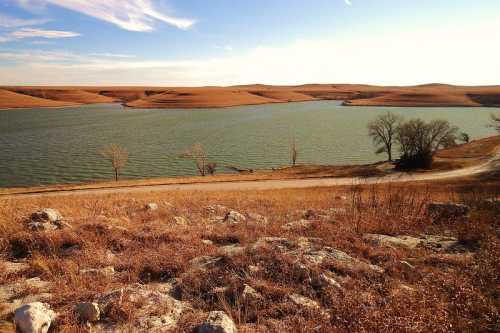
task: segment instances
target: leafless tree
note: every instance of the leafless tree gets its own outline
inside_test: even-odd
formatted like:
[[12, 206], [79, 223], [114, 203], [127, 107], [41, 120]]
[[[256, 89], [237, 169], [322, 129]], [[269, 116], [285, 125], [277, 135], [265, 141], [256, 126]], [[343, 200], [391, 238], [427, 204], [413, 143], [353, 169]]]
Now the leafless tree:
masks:
[[432, 165], [433, 158], [438, 149], [454, 145], [458, 128], [451, 125], [448, 121], [442, 120], [434, 120], [428, 123], [420, 119], [414, 119], [400, 124], [397, 130], [395, 139], [400, 146], [401, 156], [399, 166], [403, 168], [430, 168]]
[[120, 171], [124, 168], [128, 160], [128, 151], [124, 148], [116, 144], [111, 144], [104, 147], [99, 150], [99, 154], [109, 161], [110, 161], [114, 171], [115, 175], [115, 180], [118, 181], [119, 179], [119, 175]]
[[469, 143], [470, 141], [470, 137], [467, 133], [463, 132], [459, 134], [459, 140], [463, 142], [464, 143]]
[[491, 124], [490, 126], [494, 128], [496, 131], [500, 133], [500, 114], [491, 114]]
[[296, 136], [290, 135], [289, 140], [289, 148], [290, 158], [292, 166], [295, 166], [297, 161], [298, 155], [298, 149], [295, 137]]
[[207, 155], [201, 144], [197, 143], [190, 148], [178, 155], [182, 158], [194, 160], [197, 169], [201, 176], [205, 176], [208, 174], [215, 174], [216, 164], [214, 163], [209, 163]]
[[389, 112], [379, 116], [369, 123], [368, 126], [369, 135], [377, 149], [376, 153], [379, 154], [383, 153], [387, 153], [389, 162], [393, 161], [392, 154], [393, 145], [398, 125], [402, 122], [402, 117], [398, 115]]

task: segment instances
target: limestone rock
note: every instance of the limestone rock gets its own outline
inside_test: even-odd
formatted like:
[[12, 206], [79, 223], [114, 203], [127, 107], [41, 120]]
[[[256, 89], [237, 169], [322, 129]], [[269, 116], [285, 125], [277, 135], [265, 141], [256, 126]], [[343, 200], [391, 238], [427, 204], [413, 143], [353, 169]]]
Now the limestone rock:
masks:
[[62, 220], [62, 216], [57, 210], [50, 208], [45, 208], [35, 212], [31, 215], [31, 219], [32, 221], [43, 222], [50, 222], [52, 223], [57, 222]]
[[151, 211], [155, 211], [159, 209], [157, 208], [159, 208], [157, 203], [151, 202], [146, 205], [146, 210]]
[[242, 214], [236, 211], [232, 210], [226, 214], [223, 221], [232, 224], [238, 224], [246, 221], [246, 217]]
[[302, 307], [309, 309], [318, 309], [320, 308], [319, 304], [315, 301], [311, 299], [298, 294], [291, 294], [289, 297], [292, 302]]
[[379, 273], [379, 274], [384, 273], [384, 269], [376, 265], [369, 264], [362, 261], [358, 259], [354, 258], [343, 252], [330, 247], [324, 247], [319, 250], [313, 250], [305, 251], [303, 254], [304, 259], [308, 262], [312, 264], [320, 265], [326, 260], [336, 262], [353, 270], [368, 272]]
[[0, 262], [0, 276], [19, 273], [26, 270], [30, 267], [27, 263], [21, 262], [12, 262], [6, 261], [4, 262]]
[[209, 313], [207, 320], [200, 325], [195, 329], [195, 333], [237, 333], [238, 331], [235, 324], [231, 318], [221, 311], [213, 311]]
[[108, 266], [101, 269], [86, 269], [80, 270], [80, 274], [99, 275], [109, 277], [114, 275], [115, 273], [114, 267], [112, 266]]
[[365, 241], [370, 242], [376, 245], [403, 247], [410, 249], [415, 249], [420, 247], [434, 250], [447, 252], [457, 250], [463, 251], [467, 249], [456, 239], [457, 238], [437, 235], [423, 235], [418, 238], [410, 236], [391, 236], [375, 234], [366, 234], [362, 237]]
[[257, 223], [267, 224], [268, 222], [268, 218], [264, 216], [257, 213], [256, 213], [251, 212], [247, 214], [249, 219], [252, 221], [259, 222]]
[[310, 228], [312, 226], [312, 222], [311, 221], [302, 219], [302, 220], [291, 222], [288, 223], [283, 225], [282, 226], [281, 228], [288, 231], [293, 230], [302, 230]]
[[190, 224], [190, 220], [182, 216], [176, 216], [172, 219], [174, 219], [174, 223], [178, 225], [182, 225], [185, 226]]
[[194, 259], [190, 260], [190, 265], [192, 269], [200, 269], [202, 270], [208, 268], [213, 267], [223, 259], [222, 257], [206, 256], [199, 256], [201, 257], [192, 258]]
[[242, 297], [244, 300], [253, 301], [259, 300], [263, 298], [262, 295], [249, 285], [245, 284], [242, 293]]
[[78, 303], [75, 307], [75, 314], [76, 312], [78, 318], [83, 322], [94, 322], [99, 320], [100, 318], [100, 311], [99, 306], [97, 303], [85, 302], [81, 302], [83, 303]]
[[52, 322], [56, 317], [55, 313], [51, 310], [49, 305], [44, 303], [36, 302], [34, 303], [26, 304], [17, 309], [14, 314], [14, 322], [18, 330], [23, 333], [47, 333], [50, 327]]
[[231, 245], [230, 245], [219, 247], [218, 250], [219, 254], [222, 255], [229, 257], [232, 257], [238, 255], [243, 254], [246, 248], [246, 247], [235, 244]]

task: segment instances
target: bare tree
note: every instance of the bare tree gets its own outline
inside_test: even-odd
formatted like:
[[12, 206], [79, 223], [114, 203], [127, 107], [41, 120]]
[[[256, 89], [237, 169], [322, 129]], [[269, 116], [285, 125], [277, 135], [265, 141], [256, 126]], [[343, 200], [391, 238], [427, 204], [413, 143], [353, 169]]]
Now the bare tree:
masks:
[[296, 141], [295, 136], [290, 135], [289, 140], [289, 148], [290, 158], [292, 166], [295, 166], [297, 161], [298, 155], [298, 149]]
[[432, 166], [433, 158], [438, 149], [454, 145], [458, 128], [451, 125], [448, 121], [442, 120], [434, 120], [428, 123], [420, 119], [413, 119], [399, 125], [397, 131], [395, 139], [400, 144], [401, 156], [398, 166], [404, 168], [429, 168]]
[[493, 127], [496, 131], [500, 133], [500, 114], [494, 115], [496, 114], [491, 114], [491, 123], [490, 127]]
[[374, 144], [377, 148], [376, 154], [387, 153], [389, 162], [393, 161], [392, 154], [393, 145], [398, 125], [402, 122], [402, 117], [398, 115], [389, 112], [385, 114], [380, 115], [373, 120], [368, 125], [369, 136], [371, 137]]
[[119, 181], [119, 175], [120, 171], [124, 168], [128, 160], [128, 151], [124, 148], [116, 144], [111, 144], [104, 147], [99, 150], [99, 154], [109, 161], [111, 162], [115, 175], [115, 181]]
[[469, 143], [470, 141], [470, 137], [467, 133], [464, 132], [460, 133], [460, 134], [458, 139], [464, 143]]
[[215, 174], [216, 164], [214, 163], [209, 163], [207, 155], [203, 148], [201, 144], [197, 143], [190, 148], [178, 155], [181, 158], [190, 159], [194, 161], [197, 169], [201, 176], [205, 176], [208, 174]]

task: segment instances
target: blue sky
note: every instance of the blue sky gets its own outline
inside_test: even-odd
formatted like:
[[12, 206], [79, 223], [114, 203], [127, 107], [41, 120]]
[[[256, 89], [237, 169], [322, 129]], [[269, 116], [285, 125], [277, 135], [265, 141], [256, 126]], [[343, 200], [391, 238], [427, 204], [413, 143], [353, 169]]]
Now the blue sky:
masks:
[[492, 0], [252, 0], [1, 0], [0, 5], [0, 84], [123, 85], [224, 85], [254, 83], [282, 84], [327, 83], [417, 84], [432, 82], [479, 85], [484, 84], [500, 84], [500, 1]]

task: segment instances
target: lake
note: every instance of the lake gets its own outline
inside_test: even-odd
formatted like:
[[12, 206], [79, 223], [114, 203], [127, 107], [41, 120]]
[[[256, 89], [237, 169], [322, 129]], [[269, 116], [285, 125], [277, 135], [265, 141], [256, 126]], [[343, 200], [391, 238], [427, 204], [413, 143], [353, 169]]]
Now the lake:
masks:
[[130, 109], [117, 105], [91, 105], [53, 109], [0, 110], [0, 187], [7, 187], [82, 182], [112, 178], [113, 174], [108, 162], [97, 153], [98, 149], [109, 143], [116, 143], [126, 147], [130, 154], [129, 161], [123, 172], [124, 178], [146, 178], [197, 174], [192, 162], [178, 158], [178, 154], [195, 143], [201, 143], [213, 161], [218, 163], [220, 172], [229, 172], [219, 167], [225, 165], [235, 165], [243, 168], [268, 169], [289, 163], [289, 137], [295, 137], [299, 150], [298, 163], [331, 164], [354, 164], [374, 162], [383, 159], [383, 155], [376, 156], [366, 128], [367, 123], [378, 115], [389, 111], [403, 115], [407, 118], [418, 117], [428, 120], [441, 118], [448, 120], [475, 139], [493, 135], [493, 129], [486, 127], [491, 113], [500, 111], [498, 108], [418, 108], [358, 107], [342, 107], [338, 101], [319, 101], [311, 102], [247, 106], [219, 109], [173, 110]]

